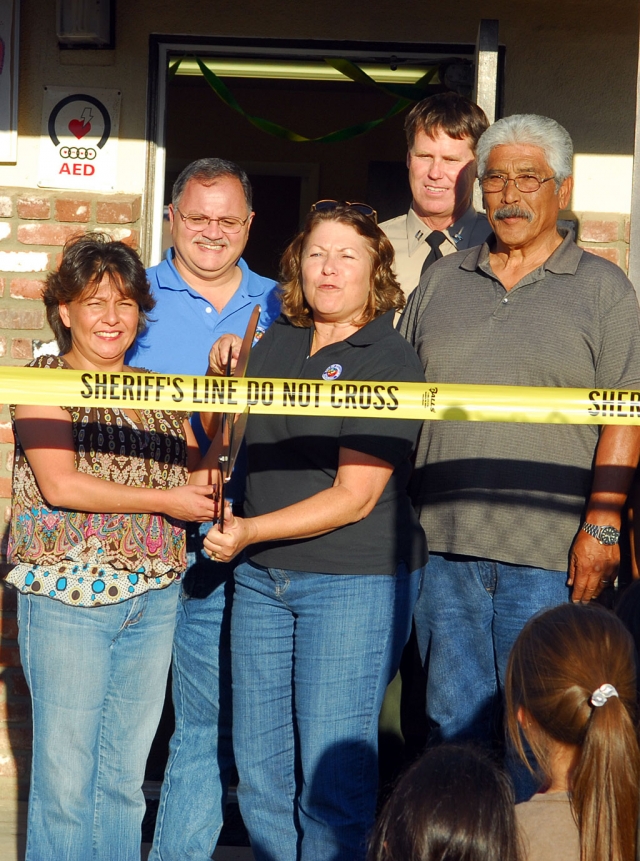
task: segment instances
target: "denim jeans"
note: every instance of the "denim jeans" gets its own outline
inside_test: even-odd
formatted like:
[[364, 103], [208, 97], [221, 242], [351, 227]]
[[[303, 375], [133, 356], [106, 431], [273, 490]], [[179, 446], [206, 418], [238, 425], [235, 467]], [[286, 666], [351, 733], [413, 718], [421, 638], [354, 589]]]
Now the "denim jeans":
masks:
[[[172, 695], [175, 714], [175, 730], [170, 743], [170, 751], [163, 782], [150, 861], [210, 861], [222, 826], [228, 786], [234, 764], [231, 734], [231, 667], [229, 638], [233, 587], [232, 566], [211, 562], [202, 551], [201, 537], [190, 536], [189, 568], [183, 580], [178, 604], [172, 666]], [[203, 524], [200, 533], [205, 535], [212, 524]]]
[[558, 605], [568, 600], [567, 573], [459, 556], [431, 553], [415, 610], [415, 625], [420, 653], [427, 672], [427, 714], [432, 725], [431, 742], [468, 739], [491, 743], [495, 738], [508, 657], [515, 640], [525, 624], [538, 611]]
[[381, 575], [335, 575], [262, 568], [246, 561], [236, 568], [231, 638], [233, 679], [234, 745], [239, 776], [238, 796], [242, 815], [250, 835], [255, 861], [357, 861], [364, 858], [366, 835], [374, 820], [378, 780], [377, 761], [377, 721], [385, 689], [397, 670], [402, 650], [409, 636], [412, 612], [422, 571], [409, 572], [402, 563], [396, 577]]
[[172, 586], [147, 593], [118, 604], [91, 608], [69, 606], [46, 596], [19, 594], [18, 609], [20, 656], [32, 699], [33, 753], [25, 861], [140, 861], [141, 822], [146, 808], [142, 790], [146, 761], [163, 706], [170, 658], [178, 589]]

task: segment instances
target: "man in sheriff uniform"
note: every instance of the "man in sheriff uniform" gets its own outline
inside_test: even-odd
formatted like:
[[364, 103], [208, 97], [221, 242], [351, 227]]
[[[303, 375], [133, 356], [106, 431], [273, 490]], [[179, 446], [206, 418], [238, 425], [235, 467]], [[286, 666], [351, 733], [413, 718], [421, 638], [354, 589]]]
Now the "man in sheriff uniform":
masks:
[[[408, 176], [413, 199], [408, 212], [379, 225], [393, 245], [395, 254], [394, 272], [406, 297], [416, 288], [423, 273], [438, 259], [453, 252], [481, 244], [492, 231], [485, 216], [476, 212], [471, 202], [476, 172], [475, 148], [478, 140], [489, 124], [482, 109], [465, 97], [452, 92], [434, 95], [417, 103], [407, 115], [405, 122]], [[385, 708], [390, 731], [395, 734], [399, 733], [397, 709], [400, 708], [406, 758], [409, 762], [420, 753], [426, 740], [427, 730], [424, 720], [425, 683], [415, 642], [414, 632], [403, 656], [401, 668], [402, 682], [402, 706], [392, 702], [398, 693], [390, 694]], [[390, 773], [393, 778], [395, 764]]]
[[[209, 157], [192, 163], [180, 174], [174, 185], [169, 213], [173, 245], [163, 262], [147, 271], [156, 303], [149, 328], [140, 336], [127, 358], [129, 364], [168, 374], [206, 374], [210, 347], [221, 334], [231, 332], [243, 337], [251, 312], [257, 303], [262, 309], [257, 332], [259, 338], [279, 312], [279, 302], [274, 292], [275, 282], [251, 271], [242, 258], [253, 219], [251, 186], [245, 172], [232, 162]], [[176, 724], [160, 800], [151, 861], [181, 861], [210, 858], [221, 830], [228, 783], [234, 765], [231, 738], [231, 692], [229, 634], [232, 587], [232, 565], [214, 562], [202, 553], [202, 539], [195, 525], [189, 539], [190, 556], [177, 613], [172, 670]], [[196, 414], [192, 424], [202, 448], [208, 447], [208, 441]], [[201, 524], [204, 535], [211, 524]]]
[[476, 212], [471, 202], [476, 170], [475, 149], [478, 140], [489, 124], [484, 112], [471, 100], [452, 92], [432, 96], [416, 104], [406, 117], [405, 128], [408, 149], [407, 158], [410, 185], [413, 199], [409, 212], [380, 225], [394, 246], [395, 256], [395, 273], [407, 298], [418, 284], [422, 273], [436, 260], [457, 250], [463, 250], [483, 243], [492, 230], [485, 216]]

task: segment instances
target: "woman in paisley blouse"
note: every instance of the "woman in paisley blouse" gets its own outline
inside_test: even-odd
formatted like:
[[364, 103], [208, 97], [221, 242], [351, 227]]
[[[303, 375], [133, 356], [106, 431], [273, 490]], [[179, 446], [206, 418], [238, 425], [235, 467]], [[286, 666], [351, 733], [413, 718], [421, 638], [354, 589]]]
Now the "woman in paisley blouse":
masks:
[[[26, 856], [27, 861], [140, 861], [140, 825], [145, 807], [141, 789], [146, 759], [162, 709], [170, 657], [178, 590], [175, 585], [186, 565], [184, 521], [210, 521], [215, 514], [206, 468], [189, 476], [200, 455], [186, 416], [174, 411], [106, 406], [17, 406], [11, 409], [16, 440], [9, 554], [14, 566], [7, 579], [19, 590], [19, 640], [21, 659], [32, 698], [34, 739]], [[89, 234], [66, 245], [59, 270], [47, 278], [43, 299], [62, 355], [35, 359], [30, 366], [109, 373], [126, 372], [124, 354], [145, 324], [154, 304], [141, 261], [132, 250], [102, 234]]]

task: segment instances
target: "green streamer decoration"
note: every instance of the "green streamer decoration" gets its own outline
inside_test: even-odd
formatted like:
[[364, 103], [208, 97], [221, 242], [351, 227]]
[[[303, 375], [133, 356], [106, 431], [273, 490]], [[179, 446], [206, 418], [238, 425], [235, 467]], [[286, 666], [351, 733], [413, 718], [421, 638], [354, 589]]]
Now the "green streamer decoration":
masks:
[[168, 71], [168, 79], [170, 83], [174, 78], [184, 57], [180, 57], [172, 63], [170, 65]]
[[[379, 119], [361, 123], [314, 138], [308, 138], [273, 122], [246, 112], [228, 87], [203, 61], [200, 57], [194, 57], [196, 62], [205, 80], [222, 101], [229, 107], [261, 131], [278, 138], [297, 143], [335, 143], [349, 140], [366, 133], [380, 125], [426, 95], [428, 85], [438, 71], [438, 66], [431, 67], [423, 77], [414, 84], [380, 84], [374, 80], [355, 64], [347, 60], [325, 58], [325, 62], [355, 82], [373, 87], [396, 99], [390, 109]], [[173, 80], [184, 57], [180, 57], [169, 66], [168, 75], [169, 81]]]
[[407, 99], [411, 101], [419, 101], [428, 94], [428, 86], [431, 81], [438, 71], [438, 66], [431, 66], [423, 77], [413, 84], [385, 84], [377, 82], [364, 72], [361, 68], [351, 61], [345, 59], [323, 58], [327, 64], [355, 82], [373, 87], [386, 94], [398, 98]]

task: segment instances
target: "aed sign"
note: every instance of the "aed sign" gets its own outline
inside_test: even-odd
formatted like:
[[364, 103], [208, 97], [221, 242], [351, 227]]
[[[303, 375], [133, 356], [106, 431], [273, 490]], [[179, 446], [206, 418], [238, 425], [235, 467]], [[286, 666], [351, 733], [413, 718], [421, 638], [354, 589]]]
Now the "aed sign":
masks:
[[44, 91], [38, 184], [39, 187], [85, 190], [111, 191], [116, 189], [117, 153], [121, 92], [116, 90], [96, 89], [71, 90], [59, 87], [45, 87]]

